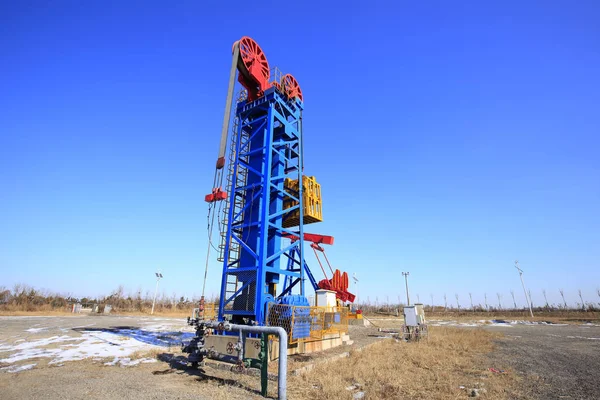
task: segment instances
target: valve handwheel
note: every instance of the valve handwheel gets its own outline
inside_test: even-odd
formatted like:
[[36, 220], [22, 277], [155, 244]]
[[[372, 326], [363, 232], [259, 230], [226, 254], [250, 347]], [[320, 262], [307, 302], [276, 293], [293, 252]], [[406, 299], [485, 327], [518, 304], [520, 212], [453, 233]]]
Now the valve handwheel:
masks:
[[293, 99], [297, 96], [302, 102], [303, 100], [302, 91], [297, 81], [292, 74], [285, 74], [281, 80], [281, 85], [285, 94], [288, 98]]

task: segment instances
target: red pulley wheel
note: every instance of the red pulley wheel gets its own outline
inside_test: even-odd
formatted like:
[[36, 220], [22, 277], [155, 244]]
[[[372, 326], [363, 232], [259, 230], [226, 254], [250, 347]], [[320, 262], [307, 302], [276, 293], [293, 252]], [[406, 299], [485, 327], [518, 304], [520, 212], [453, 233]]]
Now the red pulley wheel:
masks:
[[245, 36], [239, 40], [239, 49], [240, 55], [238, 67], [243, 72], [256, 81], [263, 90], [267, 87], [270, 74], [270, 68], [265, 54], [257, 43], [249, 37]]
[[297, 97], [303, 102], [303, 97], [301, 89], [296, 79], [290, 74], [285, 74], [281, 80], [281, 85], [284, 93], [288, 98], [292, 99]]

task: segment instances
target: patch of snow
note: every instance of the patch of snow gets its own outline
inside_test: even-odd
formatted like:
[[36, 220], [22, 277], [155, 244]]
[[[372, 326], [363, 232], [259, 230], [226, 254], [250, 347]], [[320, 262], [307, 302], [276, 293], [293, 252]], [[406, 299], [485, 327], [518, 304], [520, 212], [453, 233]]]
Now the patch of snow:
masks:
[[114, 366], [118, 364], [122, 367], [135, 366], [141, 363], [152, 363], [157, 362], [157, 360], [153, 358], [144, 358], [140, 359], [132, 360], [128, 357], [122, 358], [116, 357], [112, 360], [114, 361], [104, 363], [104, 365], [109, 366]]
[[[155, 325], [146, 325], [143, 327], [145, 330], [156, 331], [172, 331], [174, 327], [174, 325], [161, 324], [157, 324]], [[181, 326], [183, 325], [179, 324], [177, 325], [183, 327]]]
[[45, 327], [42, 327], [40, 328], [30, 328], [26, 330], [26, 332], [35, 333], [37, 333], [45, 330], [49, 328]]
[[574, 339], [578, 339], [595, 340], [600, 340], [600, 338], [591, 337], [575, 336], [566, 336], [567, 338]]
[[26, 364], [28, 365], [16, 366], [10, 366], [8, 367], [0, 368], [0, 370], [5, 371], [9, 373], [14, 373], [32, 369], [32, 368], [36, 366], [38, 364]]
[[[82, 331], [81, 337], [58, 336], [25, 342], [12, 346], [3, 346], [4, 351], [9, 351], [13, 353], [8, 357], [0, 359], [0, 362], [11, 364], [16, 362], [40, 357], [51, 358], [50, 364], [56, 364], [68, 361], [80, 360], [91, 357], [105, 358], [112, 357], [125, 357], [137, 351], [142, 350], [157, 348], [158, 346], [143, 343], [136, 340], [130, 340], [130, 338], [106, 332], [90, 332]], [[51, 349], [46, 346], [59, 344]]]

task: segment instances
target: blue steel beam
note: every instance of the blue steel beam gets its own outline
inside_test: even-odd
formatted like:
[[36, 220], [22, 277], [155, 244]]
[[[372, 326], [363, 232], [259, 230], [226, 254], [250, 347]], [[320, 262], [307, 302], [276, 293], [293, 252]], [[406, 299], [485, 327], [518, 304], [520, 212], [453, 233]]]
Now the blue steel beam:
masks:
[[[282, 247], [283, 237], [293, 231], [282, 227], [283, 221], [290, 213], [297, 211], [303, 222], [302, 184], [299, 185], [299, 191], [291, 195], [284, 189], [284, 180], [288, 178], [302, 181], [302, 136], [300, 120], [303, 106], [302, 102], [296, 99], [292, 101], [286, 99], [272, 87], [260, 98], [252, 102], [242, 101], [236, 107], [237, 128], [232, 170], [232, 180], [228, 189], [230, 202], [226, 235], [219, 312], [219, 319], [223, 319], [225, 314], [231, 315], [234, 323], [246, 323], [253, 322], [265, 325], [265, 305], [276, 297], [276, 286], [282, 275], [291, 282], [284, 290], [290, 294], [293, 287], [297, 287], [300, 294], [304, 295], [304, 275], [306, 268], [292, 269], [282, 265], [282, 257], [293, 255], [301, 265], [305, 265], [303, 239]], [[288, 209], [283, 209], [283, 200], [288, 197], [297, 201], [296, 205]], [[227, 293], [228, 283], [233, 280], [237, 282], [235, 291]], [[297, 235], [303, 236], [303, 225], [301, 221]], [[230, 251], [234, 242], [237, 252]]]

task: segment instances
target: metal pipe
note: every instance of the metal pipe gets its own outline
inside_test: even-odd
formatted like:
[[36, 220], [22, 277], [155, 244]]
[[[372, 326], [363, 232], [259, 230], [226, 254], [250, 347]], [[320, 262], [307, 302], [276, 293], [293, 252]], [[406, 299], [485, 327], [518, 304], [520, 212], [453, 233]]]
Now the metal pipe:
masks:
[[241, 330], [239, 331], [238, 348], [239, 346], [238, 355], [238, 362], [241, 363], [243, 362], [244, 354], [244, 338], [245, 336]]
[[253, 326], [233, 324], [225, 322], [214, 322], [206, 322], [206, 326], [217, 329], [221, 328], [226, 331], [233, 331], [260, 334], [274, 334], [278, 336], [279, 340], [279, 353], [278, 376], [278, 400], [286, 400], [287, 382], [287, 358], [288, 336], [286, 331], [282, 327], [268, 326]]

